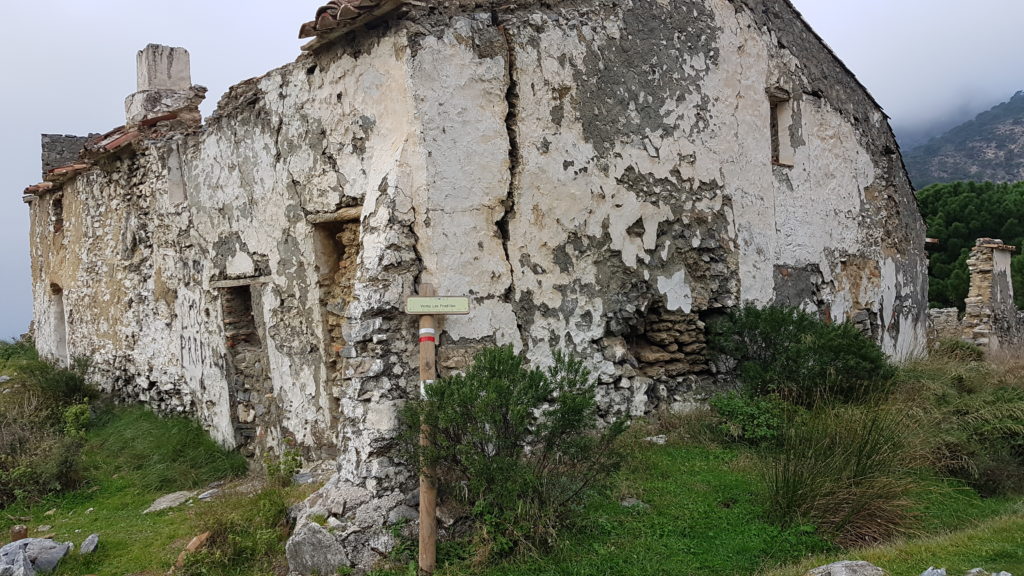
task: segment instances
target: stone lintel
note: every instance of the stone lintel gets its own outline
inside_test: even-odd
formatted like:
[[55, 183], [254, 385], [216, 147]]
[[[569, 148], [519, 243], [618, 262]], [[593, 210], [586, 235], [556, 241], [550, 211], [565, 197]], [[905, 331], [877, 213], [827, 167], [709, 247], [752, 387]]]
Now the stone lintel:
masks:
[[311, 214], [306, 217], [307, 222], [314, 225], [319, 224], [356, 221], [360, 220], [362, 212], [362, 206], [357, 206], [353, 207], [347, 207], [331, 213]]
[[211, 281], [210, 286], [213, 289], [224, 289], [244, 286], [269, 283], [272, 279], [268, 276], [261, 276], [257, 277], [250, 277], [234, 279], [230, 279]]

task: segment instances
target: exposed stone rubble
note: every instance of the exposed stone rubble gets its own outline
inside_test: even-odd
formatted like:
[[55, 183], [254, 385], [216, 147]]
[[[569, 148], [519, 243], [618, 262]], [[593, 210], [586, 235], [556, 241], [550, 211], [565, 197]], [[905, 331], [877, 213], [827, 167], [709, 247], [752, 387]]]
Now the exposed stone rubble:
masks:
[[[819, 567], [806, 572], [804, 576], [889, 576], [888, 572], [868, 562], [862, 561], [842, 561]], [[1012, 574], [1005, 572], [990, 573], [981, 568], [976, 568], [967, 572], [965, 576], [1012, 576]], [[919, 576], [947, 576], [947, 571], [942, 568], [930, 567]]]
[[807, 572], [804, 576], [889, 576], [888, 572], [868, 562], [862, 561], [842, 561], [813, 569]]
[[46, 574], [53, 572], [74, 546], [71, 542], [59, 543], [47, 538], [24, 538], [0, 547], [0, 576], [34, 576], [39, 573]]
[[[609, 419], [663, 409], [686, 410], [708, 397], [724, 376], [705, 354], [705, 322], [741, 303], [798, 305], [831, 321], [856, 321], [895, 359], [923, 351], [926, 333], [924, 229], [891, 132], [879, 107], [785, 2], [686, 0], [681, 2], [574, 0], [567, 2], [476, 2], [408, 3], [371, 27], [336, 28], [297, 61], [231, 88], [204, 125], [157, 100], [151, 115], [90, 141], [85, 158], [25, 192], [31, 207], [35, 337], [42, 354], [65, 362], [78, 355], [92, 357], [96, 378], [118, 397], [197, 417], [219, 442], [257, 455], [297, 449], [309, 463], [332, 461], [335, 475], [295, 512], [296, 526], [287, 551], [296, 572], [332, 572], [340, 565], [369, 568], [395, 545], [388, 526], [415, 515], [415, 470], [395, 457], [394, 435], [400, 404], [417, 392], [416, 320], [403, 313], [404, 299], [426, 282], [443, 294], [470, 296], [472, 314], [439, 320], [440, 373], [464, 369], [483, 345], [511, 345], [537, 367], [548, 366], [556, 348], [581, 357], [597, 380], [602, 414]], [[173, 91], [189, 92], [177, 49], [156, 48], [140, 64], [169, 63]], [[789, 144], [787, 165], [772, 162], [772, 141]], [[772, 98], [789, 94], [785, 115]]]

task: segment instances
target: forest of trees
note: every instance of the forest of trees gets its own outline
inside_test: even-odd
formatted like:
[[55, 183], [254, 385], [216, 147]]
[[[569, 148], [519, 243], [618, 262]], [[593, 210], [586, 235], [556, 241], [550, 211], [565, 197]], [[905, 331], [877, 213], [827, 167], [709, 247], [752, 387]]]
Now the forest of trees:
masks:
[[[956, 307], [963, 309], [969, 286], [969, 275], [966, 262], [977, 238], [987, 237], [1000, 239], [1019, 248], [1024, 247], [1024, 183], [1009, 184], [959, 182], [930, 186], [918, 192], [919, 207], [926, 223], [928, 235], [941, 241], [938, 246], [930, 250], [929, 278], [930, 282], [929, 299], [932, 307]], [[1012, 258], [1014, 294], [1017, 307], [1024, 309], [1024, 255], [1017, 253]]]

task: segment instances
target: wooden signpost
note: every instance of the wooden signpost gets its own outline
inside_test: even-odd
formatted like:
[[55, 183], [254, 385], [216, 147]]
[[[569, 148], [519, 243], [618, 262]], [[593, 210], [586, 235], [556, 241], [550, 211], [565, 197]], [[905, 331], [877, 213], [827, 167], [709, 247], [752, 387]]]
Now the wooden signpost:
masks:
[[[406, 314], [420, 316], [418, 337], [419, 345], [419, 363], [421, 396], [425, 397], [426, 386], [434, 381], [436, 374], [436, 332], [435, 315], [463, 315], [469, 313], [469, 298], [454, 296], [436, 296], [432, 285], [424, 284], [420, 286], [418, 295], [406, 299]], [[437, 499], [437, 488], [432, 470], [422, 469], [420, 475], [419, 522], [419, 570], [421, 574], [432, 574], [436, 566], [437, 519], [436, 515]], [[420, 446], [429, 446], [429, 428], [425, 425], [421, 425]]]

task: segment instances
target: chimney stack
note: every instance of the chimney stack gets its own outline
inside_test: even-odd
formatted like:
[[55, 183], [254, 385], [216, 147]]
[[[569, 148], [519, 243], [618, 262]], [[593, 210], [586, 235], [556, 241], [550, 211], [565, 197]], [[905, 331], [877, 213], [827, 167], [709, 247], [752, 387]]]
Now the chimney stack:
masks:
[[126, 98], [126, 125], [130, 127], [138, 125], [142, 121], [175, 113], [188, 124], [198, 126], [201, 122], [198, 107], [205, 97], [206, 89], [200, 86], [193, 86], [191, 82], [189, 52], [184, 48], [150, 44], [137, 53], [137, 92]]

